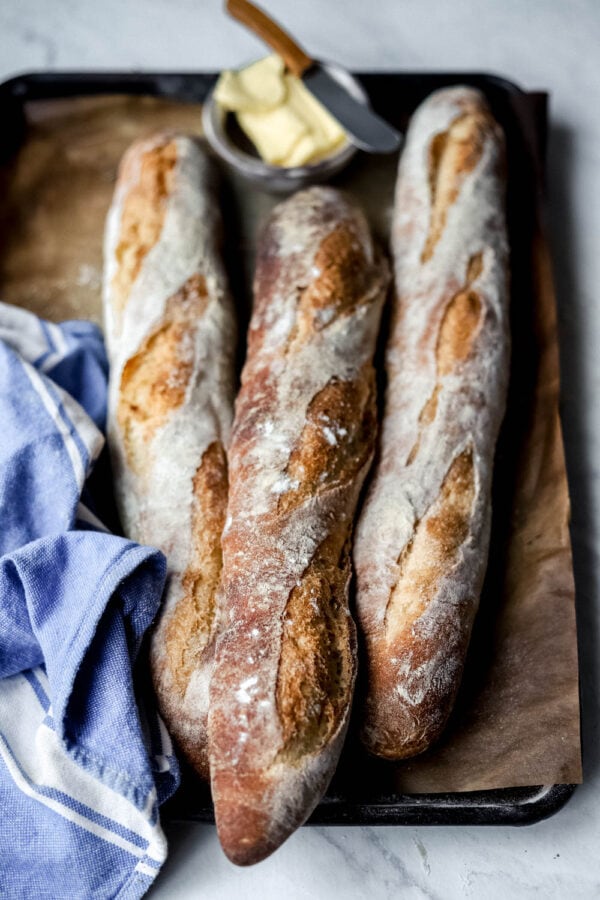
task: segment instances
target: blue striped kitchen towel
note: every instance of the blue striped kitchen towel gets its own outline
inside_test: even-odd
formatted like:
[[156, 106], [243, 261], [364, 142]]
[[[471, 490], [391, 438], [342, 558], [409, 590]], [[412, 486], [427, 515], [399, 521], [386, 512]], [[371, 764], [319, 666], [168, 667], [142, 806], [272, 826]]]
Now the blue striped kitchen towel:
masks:
[[139, 898], [148, 890], [166, 856], [166, 841], [159, 822], [159, 805], [174, 792], [180, 778], [169, 737], [148, 695], [143, 671], [133, 670], [143, 636], [157, 611], [166, 575], [163, 554], [109, 533], [90, 507], [86, 482], [104, 444], [103, 430], [106, 412], [107, 365], [101, 332], [88, 322], [48, 323], [25, 311], [0, 303], [0, 810], [0, 896], [10, 898], [86, 898]]

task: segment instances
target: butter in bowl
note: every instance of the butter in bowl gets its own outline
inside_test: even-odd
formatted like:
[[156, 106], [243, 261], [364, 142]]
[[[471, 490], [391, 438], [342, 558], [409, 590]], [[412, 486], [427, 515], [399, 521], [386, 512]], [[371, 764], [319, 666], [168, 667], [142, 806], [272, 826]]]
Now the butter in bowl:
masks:
[[[356, 149], [339, 123], [307, 89], [299, 78], [287, 71], [283, 59], [273, 54], [236, 71], [227, 70], [221, 74], [203, 109], [203, 126], [206, 137], [215, 152], [235, 169], [251, 181], [275, 192], [289, 192], [310, 184], [326, 180], [342, 169], [356, 153]], [[368, 98], [361, 84], [346, 70], [335, 64], [323, 63], [329, 74], [359, 102], [368, 107]]]
[[336, 153], [348, 140], [345, 132], [335, 119], [307, 89], [299, 78], [285, 71], [284, 61], [274, 53], [241, 70], [223, 72], [216, 86], [214, 96], [217, 103], [224, 109], [235, 114], [238, 123], [265, 163], [290, 168], [315, 163]]

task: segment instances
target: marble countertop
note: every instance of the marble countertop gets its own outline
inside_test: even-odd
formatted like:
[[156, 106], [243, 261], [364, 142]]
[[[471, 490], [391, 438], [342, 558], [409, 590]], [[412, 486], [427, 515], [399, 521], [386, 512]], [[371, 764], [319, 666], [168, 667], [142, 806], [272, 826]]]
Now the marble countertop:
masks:
[[[600, 66], [600, 3], [596, 0], [416, 0], [336, 3], [331, 0], [268, 0], [269, 9], [319, 57], [335, 59], [353, 69], [487, 71], [505, 75], [529, 89], [548, 89], [551, 93], [548, 180], [548, 216], [558, 295], [562, 369], [562, 408], [572, 501], [572, 532], [576, 573], [584, 734], [584, 783], [559, 815], [531, 827], [344, 827], [300, 829], [272, 858], [251, 869], [236, 869], [222, 855], [212, 826], [175, 826], [170, 829], [170, 857], [150, 894], [153, 900], [309, 898], [457, 898], [591, 898], [600, 896], [600, 767], [599, 700], [600, 602], [598, 596], [600, 541], [600, 432], [600, 408], [595, 391], [600, 387], [600, 250]], [[51, 69], [218, 69], [257, 56], [260, 44], [222, 14], [219, 0], [6, 0], [0, 6], [0, 80], [23, 71]]]

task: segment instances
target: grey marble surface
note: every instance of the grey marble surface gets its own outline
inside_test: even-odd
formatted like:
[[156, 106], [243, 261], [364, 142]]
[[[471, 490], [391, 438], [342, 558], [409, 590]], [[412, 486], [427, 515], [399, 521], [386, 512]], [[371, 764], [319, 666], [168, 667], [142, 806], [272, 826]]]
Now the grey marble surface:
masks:
[[[379, 0], [367, 4], [362, 0], [269, 0], [268, 7], [318, 56], [335, 59], [351, 68], [494, 71], [531, 88], [546, 88], [552, 93], [548, 189], [548, 216], [558, 292], [562, 367], [562, 408], [573, 508], [572, 525], [578, 597], [584, 736], [585, 782], [558, 816], [529, 828], [303, 828], [275, 856], [250, 870], [236, 869], [222, 856], [212, 827], [173, 827], [170, 833], [171, 856], [151, 893], [153, 900], [273, 898], [465, 898], [592, 898], [600, 896], [600, 782], [599, 701], [600, 604], [598, 598], [600, 522], [600, 348], [600, 0]], [[236, 65], [259, 54], [261, 46], [239, 26], [224, 17], [216, 0], [0, 0], [0, 78], [31, 70], [80, 68], [201, 70]]]

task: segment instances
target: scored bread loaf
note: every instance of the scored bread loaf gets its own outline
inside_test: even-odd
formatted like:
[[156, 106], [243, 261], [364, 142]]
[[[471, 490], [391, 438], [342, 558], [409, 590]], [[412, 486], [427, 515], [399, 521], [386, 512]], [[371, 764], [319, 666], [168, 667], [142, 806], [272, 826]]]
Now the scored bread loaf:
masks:
[[161, 615], [151, 642], [151, 668], [161, 711], [181, 750], [201, 775], [208, 777], [207, 736], [208, 684], [212, 665], [221, 564], [220, 538], [225, 518], [227, 491], [226, 449], [233, 415], [235, 330], [233, 311], [219, 251], [220, 215], [209, 161], [196, 140], [166, 132], [132, 144], [122, 161], [105, 232], [104, 313], [110, 368], [108, 431], [117, 501], [124, 532], [134, 540], [159, 547], [167, 556], [168, 576]]
[[222, 624], [217, 642], [215, 668], [210, 689], [209, 736], [211, 784], [219, 838], [228, 857], [237, 864], [255, 863], [273, 851], [307, 818], [325, 790], [336, 765], [347, 726], [356, 668], [355, 627], [348, 608], [351, 532], [356, 502], [372, 457], [376, 427], [375, 379], [372, 361], [383, 303], [389, 279], [388, 267], [374, 246], [364, 216], [334, 189], [319, 187], [300, 192], [276, 207], [260, 239], [254, 286], [255, 305], [249, 331], [248, 352], [236, 405], [229, 457], [230, 482], [227, 520], [223, 535]]
[[415, 111], [399, 165], [392, 230], [396, 293], [386, 354], [387, 386], [378, 460], [357, 528], [354, 551], [357, 580], [357, 616], [365, 638], [367, 671], [362, 737], [370, 752], [397, 760], [423, 751], [438, 737], [447, 720], [458, 689], [486, 568], [491, 514], [491, 487], [495, 445], [504, 410], [509, 368], [508, 253], [505, 220], [505, 168], [503, 135], [480, 93], [464, 86], [435, 92]]

